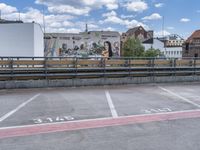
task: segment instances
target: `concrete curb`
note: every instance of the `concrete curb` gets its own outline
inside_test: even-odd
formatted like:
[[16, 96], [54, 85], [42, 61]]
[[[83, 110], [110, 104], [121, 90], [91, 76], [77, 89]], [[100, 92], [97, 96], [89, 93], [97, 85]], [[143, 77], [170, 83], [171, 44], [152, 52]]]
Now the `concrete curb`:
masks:
[[134, 77], [114, 78], [105, 78], [85, 79], [81, 79], [75, 78], [77, 79], [53, 80], [24, 80], [14, 81], [16, 80], [10, 81], [0, 81], [0, 89], [9, 89], [28, 88], [38, 88], [57, 87], [73, 87], [88, 86], [92, 86], [111, 85], [117, 85], [132, 84], [136, 84], [155, 83], [160, 83], [189, 82], [195, 82], [200, 81], [200, 76], [176, 76], [178, 77], [172, 76], [168, 76], [170, 77]]

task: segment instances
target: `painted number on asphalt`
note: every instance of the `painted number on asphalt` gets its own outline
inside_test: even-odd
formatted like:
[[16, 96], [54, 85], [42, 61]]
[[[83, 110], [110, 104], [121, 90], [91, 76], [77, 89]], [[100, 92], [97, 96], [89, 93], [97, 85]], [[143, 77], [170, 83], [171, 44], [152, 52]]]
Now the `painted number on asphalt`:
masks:
[[58, 122], [71, 121], [75, 119], [71, 116], [63, 116], [61, 117], [55, 117], [53, 118], [49, 117], [45, 118], [41, 118], [33, 119], [33, 122], [36, 124], [51, 123]]
[[161, 108], [157, 109], [149, 109], [141, 110], [145, 113], [147, 114], [158, 113], [167, 112], [171, 112], [173, 111], [169, 108]]

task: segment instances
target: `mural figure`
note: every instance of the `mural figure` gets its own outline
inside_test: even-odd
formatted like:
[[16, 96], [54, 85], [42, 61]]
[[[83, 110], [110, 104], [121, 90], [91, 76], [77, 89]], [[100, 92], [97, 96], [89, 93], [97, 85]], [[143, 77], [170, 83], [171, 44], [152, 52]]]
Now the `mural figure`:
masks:
[[105, 41], [107, 42], [104, 42], [104, 50], [102, 52], [102, 56], [105, 57], [112, 57], [113, 56], [111, 43], [109, 41]]
[[114, 47], [113, 50], [113, 56], [117, 56], [116, 57], [120, 56], [120, 47], [119, 49], [120, 45], [119, 42], [114, 42], [113, 47]]

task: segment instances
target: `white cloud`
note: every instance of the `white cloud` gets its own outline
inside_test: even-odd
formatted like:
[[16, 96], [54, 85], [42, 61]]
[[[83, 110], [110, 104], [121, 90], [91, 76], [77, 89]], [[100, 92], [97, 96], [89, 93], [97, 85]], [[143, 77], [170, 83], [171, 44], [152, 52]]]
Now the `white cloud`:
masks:
[[129, 11], [139, 12], [143, 12], [144, 10], [148, 9], [148, 5], [145, 1], [141, 0], [134, 0], [130, 2], [128, 2], [128, 3], [124, 5], [127, 9]]
[[145, 24], [143, 24], [143, 23], [136, 20], [130, 20], [132, 21], [126, 20], [125, 21], [126, 28], [133, 28], [138, 26], [142, 26], [147, 30], [150, 28]]
[[[72, 20], [75, 17], [68, 15], [59, 15], [49, 14], [44, 16], [45, 20], [46, 31], [49, 32], [64, 32], [66, 30], [67, 32], [67, 28], [74, 26], [75, 26]], [[28, 8], [26, 12], [21, 12], [21, 20], [25, 22], [33, 22], [33, 21], [40, 24], [43, 28], [43, 15], [40, 10], [32, 8]], [[17, 20], [19, 15], [17, 12], [12, 12], [14, 13], [5, 14], [3, 17], [3, 19], [13, 20]], [[73, 31], [75, 31], [74, 29]]]
[[108, 10], [111, 10], [118, 9], [119, 5], [118, 7], [118, 4], [114, 3], [112, 4], [107, 4], [106, 6]]
[[148, 26], [138, 21], [133, 19], [133, 20], [124, 19], [117, 16], [117, 13], [115, 11], [111, 11], [111, 12], [103, 14], [102, 16], [106, 18], [105, 19], [98, 22], [101, 24], [109, 23], [122, 25], [125, 26], [127, 27], [125, 28], [132, 28], [137, 26], [141, 26], [140, 25], [147, 29], [148, 27]]
[[95, 29], [99, 29], [99, 26], [95, 24], [92, 24], [92, 23], [88, 25], [89, 30]]
[[46, 30], [49, 31], [51, 32], [49, 33], [77, 33], [81, 32], [81, 30], [77, 28], [53, 28], [47, 27]]
[[131, 18], [135, 18], [137, 16], [135, 15], [123, 15], [123, 13], [120, 17], [124, 19]]
[[172, 30], [176, 29], [173, 27], [167, 27], [167, 29]]
[[16, 12], [17, 10], [17, 8], [15, 7], [13, 7], [4, 3], [0, 3], [0, 9], [2, 13], [2, 14], [6, 14]]
[[104, 28], [103, 31], [115, 31], [117, 30], [112, 27], [106, 27], [108, 28]]
[[192, 21], [188, 18], [183, 18], [179, 20], [181, 21], [179, 22], [184, 22], [184, 23]]
[[49, 11], [55, 13], [68, 13], [78, 15], [88, 15], [92, 9], [93, 10], [99, 8], [105, 7], [109, 10], [119, 9], [118, 8], [118, 0], [36, 0], [35, 3], [38, 4], [46, 5], [47, 6]]
[[67, 27], [71, 26], [75, 26], [73, 25], [75, 24], [69, 21], [64, 21], [63, 24], [63, 26]]
[[144, 18], [141, 19], [145, 20], [158, 20], [162, 19], [162, 16], [161, 15], [157, 13], [153, 13], [152, 15], [144, 17]]
[[163, 31], [156, 31], [154, 35], [156, 36], [154, 37], [161, 37], [170, 35], [171, 33], [165, 30]]
[[117, 13], [114, 11], [113, 11], [106, 13], [102, 14], [102, 17], [106, 17], [117, 16]]
[[61, 28], [62, 26], [62, 24], [58, 22], [54, 22], [52, 23], [48, 26], [55, 28]]
[[54, 13], [63, 13], [61, 14], [67, 13], [77, 15], [88, 15], [88, 13], [89, 13], [91, 9], [89, 7], [81, 8], [77, 8], [67, 5], [60, 5], [58, 6], [49, 6], [48, 8], [49, 12]]
[[120, 18], [116, 16], [111, 16], [107, 17], [104, 21], [104, 22], [109, 23], [117, 24], [121, 24], [121, 25], [125, 23], [124, 20], [123, 20]]
[[164, 6], [164, 3], [159, 3], [155, 4], [156, 9], [157, 8], [160, 8]]
[[81, 32], [81, 30], [77, 28], [71, 28], [69, 29], [65, 29], [64, 33], [65, 32], [70, 33], [77, 33]]

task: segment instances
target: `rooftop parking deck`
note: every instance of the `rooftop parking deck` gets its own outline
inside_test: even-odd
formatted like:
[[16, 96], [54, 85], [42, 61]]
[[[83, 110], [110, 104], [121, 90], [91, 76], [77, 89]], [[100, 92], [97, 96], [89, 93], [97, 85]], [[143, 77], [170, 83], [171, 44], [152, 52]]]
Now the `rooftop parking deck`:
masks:
[[161, 149], [164, 150], [172, 149], [181, 150], [189, 150], [187, 149], [199, 150], [200, 146], [199, 142], [200, 138], [200, 133], [199, 129], [200, 125], [200, 83], [192, 84], [159, 84], [139, 85], [117, 86], [70, 88], [27, 89], [7, 90], [0, 90], [0, 149], [5, 150], [18, 150], [35, 149], [42, 150], [46, 149], [51, 150], [68, 150], [92, 149], [98, 150], [102, 149], [109, 150], [113, 149], [118, 150], [124, 149], [153, 150]]

